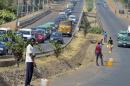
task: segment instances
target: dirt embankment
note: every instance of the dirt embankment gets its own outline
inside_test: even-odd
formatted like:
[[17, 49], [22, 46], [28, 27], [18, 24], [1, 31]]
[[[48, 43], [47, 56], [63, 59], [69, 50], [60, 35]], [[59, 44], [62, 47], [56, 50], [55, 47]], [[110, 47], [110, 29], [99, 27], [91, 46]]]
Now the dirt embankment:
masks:
[[[100, 40], [100, 36], [92, 34], [89, 34], [85, 37], [87, 38], [84, 38], [83, 33], [84, 32], [79, 32], [73, 40], [71, 44], [66, 48], [65, 49], [62, 54], [59, 58], [54, 57], [56, 56], [43, 57], [36, 59], [36, 62], [41, 72], [39, 75], [39, 73], [35, 71], [34, 73], [33, 80], [32, 79], [33, 83], [34, 86], [39, 86], [37, 85], [41, 83], [40, 82], [34, 83], [35, 82], [38, 80], [40, 80], [42, 78], [50, 78], [51, 76], [55, 76], [55, 75], [63, 73], [69, 70], [72, 70], [76, 68], [81, 66], [84, 63], [82, 63], [86, 57], [87, 63], [88, 63], [92, 61], [93, 59], [90, 55], [86, 56], [86, 52], [88, 47], [93, 43], [91, 43], [92, 41], [90, 40]], [[13, 66], [5, 68], [0, 68], [1, 69], [1, 73], [0, 73], [3, 78], [3, 80], [7, 82], [9, 85], [10, 86], [23, 86], [24, 82], [25, 68], [24, 66], [26, 65], [23, 63], [21, 63], [20, 66], [20, 68], [17, 68]], [[91, 51], [93, 51], [92, 49]]]

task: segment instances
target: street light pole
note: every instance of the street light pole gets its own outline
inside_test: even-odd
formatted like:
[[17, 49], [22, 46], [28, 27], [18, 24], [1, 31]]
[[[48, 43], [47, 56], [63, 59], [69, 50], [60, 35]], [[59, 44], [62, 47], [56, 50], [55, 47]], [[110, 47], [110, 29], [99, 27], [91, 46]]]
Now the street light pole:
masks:
[[16, 30], [18, 30], [19, 24], [19, 18], [18, 20], [19, 16], [19, 0], [17, 0], [17, 13], [16, 26]]

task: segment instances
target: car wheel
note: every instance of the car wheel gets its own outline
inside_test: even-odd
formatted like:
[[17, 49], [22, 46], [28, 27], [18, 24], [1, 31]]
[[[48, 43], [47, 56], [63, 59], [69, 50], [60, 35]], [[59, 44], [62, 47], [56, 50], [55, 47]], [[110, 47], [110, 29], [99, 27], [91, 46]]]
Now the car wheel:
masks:
[[69, 37], [72, 37], [72, 34], [69, 34]]
[[42, 40], [42, 44], [43, 43], [46, 41]]
[[121, 45], [119, 44], [116, 46], [121, 47]]

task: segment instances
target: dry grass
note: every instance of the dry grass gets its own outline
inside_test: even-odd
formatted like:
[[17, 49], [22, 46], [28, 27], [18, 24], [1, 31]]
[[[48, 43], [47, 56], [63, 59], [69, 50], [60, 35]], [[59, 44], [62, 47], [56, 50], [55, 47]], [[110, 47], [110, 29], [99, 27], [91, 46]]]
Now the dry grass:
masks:
[[[125, 14], [119, 14], [118, 10], [119, 10], [116, 6], [114, 2], [112, 1], [114, 0], [107, 0], [107, 2], [112, 12], [113, 12], [114, 14], [116, 9], [116, 14], [119, 18], [129, 21], [130, 17], [130, 15], [127, 15], [127, 11], [128, 10], [124, 9], [125, 10]], [[128, 17], [127, 18], [127, 16], [128, 16]]]
[[[76, 34], [76, 36], [72, 41], [63, 51], [63, 52], [59, 57], [59, 58], [63, 58], [67, 60], [68, 59], [72, 58], [79, 50], [81, 45], [85, 42], [86, 39], [84, 37], [82, 32], [80, 32]], [[39, 65], [49, 63], [51, 61], [55, 61], [58, 59], [53, 55], [46, 57], [41, 57], [37, 59], [36, 58], [36, 63]]]

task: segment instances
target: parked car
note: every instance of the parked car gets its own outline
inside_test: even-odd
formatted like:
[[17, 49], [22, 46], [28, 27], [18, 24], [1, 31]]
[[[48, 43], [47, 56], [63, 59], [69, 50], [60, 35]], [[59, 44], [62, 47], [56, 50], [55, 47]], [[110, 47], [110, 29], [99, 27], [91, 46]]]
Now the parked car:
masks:
[[58, 32], [53, 32], [50, 37], [50, 41], [53, 41], [63, 44], [64, 42], [62, 35], [62, 33]]
[[69, 20], [73, 22], [75, 24], [78, 22], [77, 17], [74, 15], [70, 15], [68, 19]]
[[22, 34], [22, 37], [26, 40], [28, 40], [32, 38], [35, 38], [33, 34], [32, 35], [33, 30], [31, 29], [25, 28], [21, 28], [23, 29], [19, 29], [18, 32]]
[[5, 44], [4, 42], [0, 41], [0, 55], [4, 55], [8, 54], [8, 48]]
[[125, 13], [124, 9], [119, 9], [119, 14], [124, 14]]

